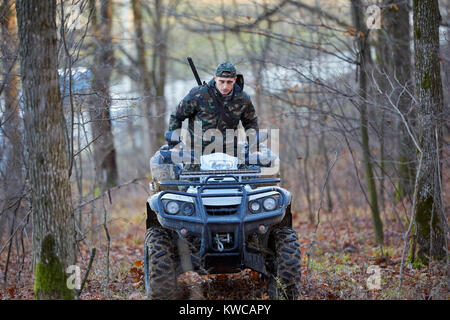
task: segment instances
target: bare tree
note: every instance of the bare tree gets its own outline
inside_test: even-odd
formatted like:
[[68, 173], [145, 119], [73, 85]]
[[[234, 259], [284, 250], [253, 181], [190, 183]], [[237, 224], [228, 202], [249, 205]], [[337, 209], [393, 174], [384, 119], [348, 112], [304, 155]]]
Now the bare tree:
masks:
[[29, 159], [29, 166], [32, 195], [33, 251], [35, 262], [35, 298], [40, 299], [73, 299], [73, 291], [67, 287], [65, 269], [70, 265], [74, 264], [76, 259], [74, 218], [71, 200], [71, 191], [68, 172], [69, 166], [64, 129], [64, 121], [59, 85], [57, 51], [56, 0], [18, 0], [16, 4], [20, 46], [21, 72], [24, 102], [24, 121]]
[[443, 127], [442, 118], [444, 107], [442, 86], [440, 70], [439, 41], [439, 30], [440, 14], [437, 0], [425, 0], [421, 1], [414, 1], [413, 7], [414, 25], [414, 50], [416, 95], [418, 100], [417, 111], [417, 126], [419, 150], [420, 155], [416, 180], [414, 222], [414, 237], [412, 243], [410, 260], [418, 265], [426, 263], [432, 258], [441, 259], [445, 256], [445, 242], [446, 220], [442, 200], [442, 153], [443, 141], [442, 133]]
[[104, 0], [100, 1], [100, 8], [97, 8], [95, 1], [91, 0], [90, 4], [93, 12], [92, 17], [92, 26], [94, 34], [95, 44], [94, 62], [92, 67], [93, 71], [92, 89], [94, 92], [94, 97], [91, 108], [90, 113], [92, 124], [94, 158], [96, 166], [96, 178], [101, 190], [105, 190], [117, 184], [118, 180], [118, 171], [116, 159], [116, 151], [112, 129], [111, 114], [111, 106], [112, 102], [110, 90], [110, 80], [114, 65], [114, 49], [112, 39], [112, 30], [113, 4], [111, 0]]
[[360, 98], [358, 104], [360, 115], [360, 122], [362, 145], [362, 150], [366, 175], [366, 179], [369, 193], [369, 203], [371, 210], [375, 233], [375, 239], [377, 244], [383, 244], [384, 239], [383, 232], [383, 225], [380, 217], [375, 180], [372, 164], [371, 154], [369, 146], [369, 123], [366, 103], [368, 87], [367, 73], [370, 65], [370, 50], [367, 39], [368, 34], [366, 25], [364, 23], [363, 3], [359, 0], [352, 0], [352, 14], [356, 31], [359, 55], [359, 94]]
[[19, 205], [19, 200], [23, 190], [24, 185], [23, 160], [22, 121], [19, 114], [18, 83], [16, 63], [17, 52], [16, 21], [14, 6], [14, 2], [10, 0], [3, 0], [0, 7], [0, 21], [2, 40], [0, 44], [0, 48], [2, 56], [2, 71], [4, 75], [3, 82], [3, 94], [5, 109], [1, 119], [3, 135], [6, 139], [5, 144], [4, 156], [6, 160], [4, 169], [1, 178], [5, 192], [5, 199], [0, 216], [7, 218], [11, 218], [12, 214]]
[[[168, 0], [170, 1], [157, 0], [146, 2], [139, 0], [132, 0], [131, 4], [133, 16], [133, 23], [135, 40], [136, 54], [135, 58], [121, 47], [121, 51], [125, 54], [131, 65], [128, 69], [127, 73], [137, 84], [142, 97], [142, 101], [143, 115], [146, 117], [149, 130], [149, 142], [151, 154], [157, 150], [164, 142], [164, 135], [166, 128], [166, 117], [167, 110], [165, 88], [167, 83], [169, 55], [168, 51], [169, 45], [169, 36], [173, 26], [172, 15], [172, 11], [176, 10], [179, 0]], [[148, 29], [148, 34], [144, 33]]]
[[164, 143], [164, 135], [166, 127], [165, 122], [166, 103], [165, 96], [165, 90], [167, 74], [168, 48], [168, 38], [170, 30], [170, 16], [164, 12], [167, 9], [169, 2], [161, 0], [153, 0], [153, 9], [146, 7], [153, 19], [153, 34], [154, 44], [152, 62], [152, 76], [156, 101], [155, 102], [157, 115], [153, 119], [153, 123], [156, 145], [152, 146], [154, 150]]
[[[387, 66], [385, 75], [397, 84], [393, 91], [390, 94], [390, 99], [396, 103], [399, 110], [407, 121], [407, 125], [414, 126], [414, 115], [412, 105], [412, 98], [410, 94], [413, 88], [412, 77], [412, 68], [411, 51], [410, 46], [411, 42], [409, 16], [410, 11], [408, 1], [383, 0], [383, 9], [381, 17], [383, 29], [381, 30], [384, 44], [380, 49], [384, 51], [381, 57], [381, 63]], [[414, 145], [405, 127], [405, 123], [399, 119], [396, 124], [397, 128], [397, 141], [398, 151], [396, 157], [398, 161], [398, 169], [399, 181], [397, 189], [397, 199], [412, 194], [414, 182], [415, 162], [416, 155]]]
[[[143, 113], [146, 117], [149, 129], [149, 139], [151, 148], [153, 149], [157, 148], [156, 129], [154, 126], [157, 115], [156, 107], [152, 106], [152, 98], [153, 94], [152, 85], [152, 76], [147, 61], [147, 52], [144, 32], [141, 0], [132, 0], [133, 22], [135, 35], [136, 55], [135, 64], [137, 68], [138, 77], [136, 80], [142, 96], [143, 102]], [[129, 56], [130, 61], [134, 59]]]

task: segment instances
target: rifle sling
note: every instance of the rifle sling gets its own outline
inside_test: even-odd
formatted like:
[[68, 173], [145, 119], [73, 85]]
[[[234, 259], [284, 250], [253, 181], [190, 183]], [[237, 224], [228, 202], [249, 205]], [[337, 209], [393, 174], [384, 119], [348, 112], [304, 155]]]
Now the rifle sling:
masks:
[[[217, 96], [214, 92], [212, 87], [208, 87], [208, 92], [211, 97], [214, 101], [219, 111], [220, 119], [224, 121], [228, 129], [229, 128], [233, 128], [233, 124], [229, 116], [228, 116], [224, 106], [222, 102]], [[218, 128], [222, 131], [227, 128]]]

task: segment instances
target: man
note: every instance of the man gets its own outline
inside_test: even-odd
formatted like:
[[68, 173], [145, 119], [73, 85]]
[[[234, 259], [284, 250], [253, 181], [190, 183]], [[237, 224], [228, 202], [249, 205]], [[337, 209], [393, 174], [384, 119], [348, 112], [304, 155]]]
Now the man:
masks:
[[[217, 129], [222, 133], [224, 146], [225, 147], [226, 129], [232, 129], [236, 130], [240, 120], [245, 130], [251, 129], [258, 130], [258, 124], [255, 109], [250, 98], [243, 90], [243, 80], [238, 84], [236, 69], [232, 63], [228, 62], [222, 62], [217, 68], [213, 78], [206, 84], [193, 88], [189, 93], [179, 104], [175, 112], [171, 115], [169, 125], [169, 131], [173, 131], [181, 128], [183, 120], [189, 119], [188, 129], [192, 139], [194, 136], [194, 121], [199, 121], [202, 127], [202, 134], [209, 129]], [[208, 141], [202, 140], [203, 150]]]

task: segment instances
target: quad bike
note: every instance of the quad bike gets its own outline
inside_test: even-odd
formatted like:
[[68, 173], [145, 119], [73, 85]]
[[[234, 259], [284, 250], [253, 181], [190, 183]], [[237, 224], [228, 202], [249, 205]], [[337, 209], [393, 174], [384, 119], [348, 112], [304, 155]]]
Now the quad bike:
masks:
[[[248, 268], [260, 273], [267, 284], [270, 299], [295, 299], [299, 292], [301, 269], [301, 253], [297, 234], [292, 228], [292, 217], [290, 208], [291, 194], [286, 190], [278, 186], [280, 179], [272, 177], [262, 177], [262, 166], [242, 164], [236, 167], [236, 158], [222, 153], [217, 153], [202, 157], [200, 170], [192, 171], [186, 170], [181, 163], [176, 164], [172, 162], [174, 151], [180, 155], [183, 151], [170, 149], [167, 145], [161, 148], [150, 161], [153, 179], [151, 187], [156, 193], [147, 199], [147, 211], [144, 261], [146, 294], [152, 299], [173, 299], [176, 291], [177, 276], [192, 269], [200, 274], [233, 273]], [[165, 137], [170, 141], [170, 133]]]

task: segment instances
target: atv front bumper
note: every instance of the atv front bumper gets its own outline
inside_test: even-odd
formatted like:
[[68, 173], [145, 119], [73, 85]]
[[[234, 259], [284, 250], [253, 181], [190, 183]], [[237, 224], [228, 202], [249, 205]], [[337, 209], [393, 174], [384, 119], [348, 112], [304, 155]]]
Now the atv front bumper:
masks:
[[[290, 193], [284, 189], [275, 186], [259, 188], [249, 192], [242, 184], [228, 185], [225, 190], [222, 184], [212, 185], [208, 184], [197, 189], [197, 194], [175, 191], [164, 191], [154, 195], [150, 200], [150, 207], [157, 214], [157, 218], [161, 226], [176, 231], [182, 239], [193, 235], [201, 240], [199, 256], [204, 259], [207, 268], [212, 267], [217, 272], [235, 272], [231, 269], [239, 269], [245, 266], [265, 273], [264, 260], [260, 254], [248, 252], [245, 243], [249, 236], [254, 233], [267, 234], [271, 227], [281, 222], [285, 215], [286, 208], [290, 201]], [[236, 206], [236, 210], [225, 215], [212, 213], [204, 203], [208, 202], [208, 198], [219, 198], [227, 197], [235, 199], [240, 196], [240, 203]], [[191, 216], [186, 216], [180, 213], [174, 215], [166, 213], [164, 205], [164, 196], [169, 194], [175, 198], [193, 203], [195, 210]], [[277, 193], [277, 204], [275, 210], [252, 213], [248, 206], [249, 201], [265, 197], [264, 195]]]

